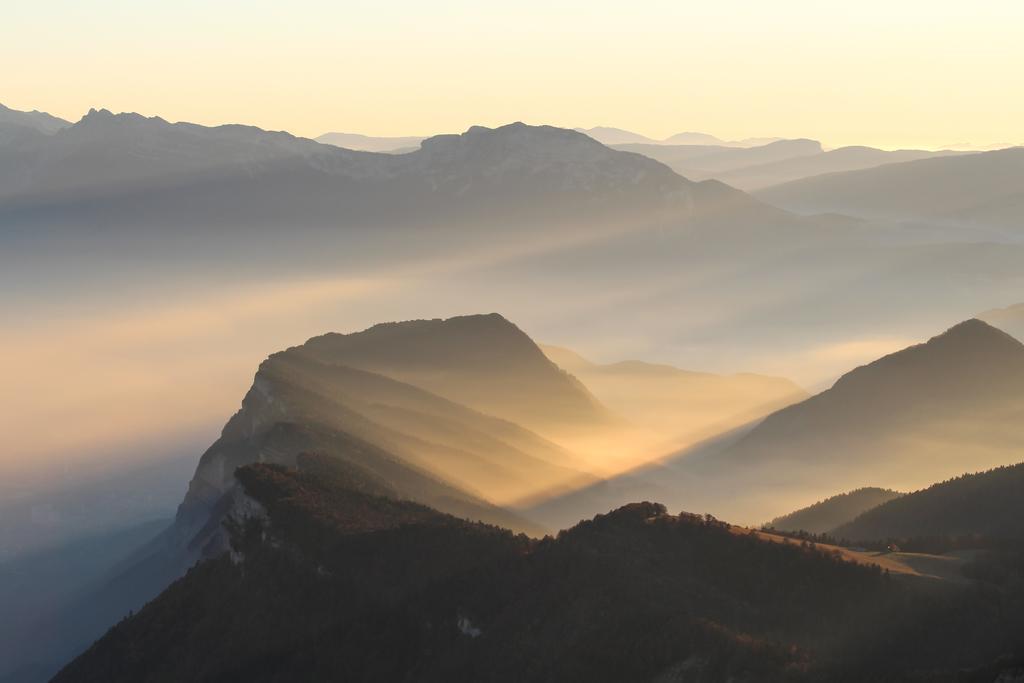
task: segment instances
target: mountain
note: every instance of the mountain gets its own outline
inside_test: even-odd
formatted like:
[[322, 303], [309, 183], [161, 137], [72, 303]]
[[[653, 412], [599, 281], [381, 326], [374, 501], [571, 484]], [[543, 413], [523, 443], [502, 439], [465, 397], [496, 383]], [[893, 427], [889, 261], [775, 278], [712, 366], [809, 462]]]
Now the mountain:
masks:
[[836, 212], [866, 218], [911, 221], [926, 221], [965, 227], [1000, 229], [1018, 235], [1024, 200], [1024, 148], [1011, 148], [988, 152], [923, 159], [803, 179], [763, 189], [756, 194], [771, 204], [802, 213]]
[[523, 508], [522, 513], [554, 527], [627, 500], [657, 496], [675, 505], [689, 505], [751, 525], [818, 502], [832, 491], [872, 486], [880, 482], [896, 490], [913, 490], [969, 470], [1003, 465], [1017, 459], [1024, 436], [1024, 345], [1003, 332], [972, 318], [938, 336], [848, 372], [826, 391], [770, 414], [759, 423], [741, 427], [663, 457], [657, 461]]
[[490, 414], [510, 420], [539, 431], [558, 430], [565, 426], [599, 427], [613, 418], [578, 380], [551, 362], [534, 342], [516, 326], [498, 314], [451, 318], [379, 324], [362, 332], [350, 334], [329, 334], [309, 340], [301, 350], [310, 357], [385, 375], [420, 387]]
[[852, 520], [866, 511], [902, 496], [900, 492], [874, 487], [866, 487], [831, 497], [807, 507], [774, 519], [768, 523], [769, 527], [783, 531], [806, 531], [816, 535], [829, 532], [843, 524]]
[[887, 502], [864, 512], [831, 531], [834, 536], [858, 541], [900, 539], [980, 537], [999, 540], [1024, 539], [1024, 463], [957, 477]]
[[719, 146], [728, 146], [728, 143], [712, 135], [698, 132], [683, 132], [671, 136], [663, 141], [663, 144], [670, 145], [696, 145]]
[[[181, 680], [314, 680], [521, 681], [724, 680], [749, 681], [876, 680], [925, 668], [951, 677], [959, 669], [986, 665], [1014, 647], [1021, 616], [1009, 608], [1015, 595], [979, 601], [974, 592], [890, 580], [877, 569], [856, 565], [811, 547], [765, 540], [704, 516], [668, 514], [662, 505], [637, 502], [581, 523], [553, 538], [537, 541], [350, 485], [349, 472], [329, 456], [301, 455], [293, 468], [254, 463], [237, 472], [249, 513], [230, 520], [231, 550], [195, 567], [141, 611], [121, 622], [53, 679], [57, 683]], [[965, 628], [969, 623], [986, 623], [990, 629]]]
[[418, 136], [390, 137], [370, 136], [352, 133], [333, 132], [328, 132], [314, 139], [318, 142], [328, 144], [347, 149], [370, 152], [389, 153], [402, 153], [417, 149], [425, 138]]
[[861, 146], [849, 146], [813, 154], [735, 168], [721, 173], [716, 177], [723, 182], [748, 192], [757, 191], [779, 184], [819, 175], [877, 167], [885, 164], [937, 157], [958, 155], [963, 153], [947, 150], [935, 152], [920, 150], [898, 150], [890, 151]]
[[584, 483], [589, 478], [576, 468], [581, 462], [562, 448], [509, 420], [516, 418], [554, 430], [559, 424], [601, 426], [611, 417], [578, 382], [552, 364], [523, 332], [497, 314], [449, 319], [382, 324], [356, 334], [327, 334], [270, 357], [261, 366], [239, 412], [226, 425], [221, 437], [202, 457], [178, 514], [178, 529], [187, 535], [200, 534], [222, 499], [232, 491], [235, 468], [260, 460], [292, 465], [299, 452], [315, 450], [339, 457], [373, 480], [385, 480], [396, 494], [450, 512], [536, 533], [536, 527], [480, 499], [510, 501], [549, 488]]
[[52, 134], [71, 125], [71, 123], [47, 113], [35, 110], [28, 112], [13, 110], [0, 103], [0, 135], [5, 127], [15, 126], [32, 130], [47, 135]]
[[989, 310], [979, 315], [978, 318], [1012, 335], [1019, 340], [1024, 340], [1024, 303], [1002, 308]]
[[1024, 441], [1024, 345], [1007, 334], [973, 318], [922, 344], [894, 353], [843, 375], [831, 388], [811, 398], [770, 415], [733, 446], [703, 463], [711, 468], [730, 467], [767, 471], [796, 471], [791, 480], [840, 481], [862, 486], [868, 478], [902, 488], [914, 488], [970, 468], [1006, 464]]
[[603, 364], [594, 363], [567, 349], [551, 346], [542, 346], [544, 353], [560, 367], [572, 373], [609, 409], [634, 423], [662, 436], [664, 447], [670, 444], [677, 447], [689, 445], [760, 418], [782, 407], [807, 398], [807, 393], [789, 380], [747, 373], [727, 375], [688, 371], [666, 365], [632, 361]]
[[757, 206], [756, 202], [721, 185], [688, 183], [663, 165], [641, 156], [611, 150], [586, 136], [569, 130], [513, 124], [495, 129], [473, 127], [464, 134], [435, 136], [424, 141], [418, 150], [399, 155], [352, 151], [292, 136], [239, 125], [208, 127], [94, 110], [72, 127], [7, 148], [0, 147], [0, 225], [169, 225], [175, 228], [241, 225], [248, 227], [287, 224], [297, 227], [387, 226], [391, 231], [410, 226], [450, 226], [469, 221], [476, 228], [498, 224], [534, 225], [572, 222], [593, 225], [622, 219], [677, 222], [728, 203]]
[[575, 131], [586, 135], [603, 144], [611, 146], [621, 144], [638, 143], [657, 144], [657, 141], [645, 136], [622, 129], [611, 127], [599, 127], [601, 126], [587, 129], [581, 128], [574, 128]]
[[633, 144], [640, 144], [674, 146], [691, 146], [731, 148], [758, 147], [782, 140], [782, 138], [750, 138], [739, 140], [727, 141], [706, 133], [694, 132], [684, 132], [673, 135], [663, 140], [658, 140], [622, 129], [611, 127], [595, 127], [590, 129], [576, 128], [575, 130], [609, 146]]
[[718, 179], [728, 172], [746, 167], [823, 154], [820, 142], [814, 140], [798, 139], [794, 140], [781, 140], [760, 146], [747, 148], [721, 146], [625, 144], [614, 145], [616, 149], [642, 154], [666, 164], [682, 176], [695, 180]]
[[[97, 578], [94, 587], [60, 609], [65, 618], [72, 610], [92, 615], [89, 620], [67, 620], [82, 628], [55, 641], [40, 633], [30, 661], [48, 660], [82, 643], [83, 633], [94, 637], [125, 614], [140, 607], [198, 561], [218, 556], [229, 547], [223, 521], [250, 509], [251, 501], [242, 494], [235, 477], [236, 469], [256, 463], [294, 466], [303, 453], [315, 452], [331, 459], [333, 470], [343, 472], [348, 487], [410, 504], [426, 505], [445, 513], [542, 537], [547, 529], [499, 505], [534, 494], [585, 485], [594, 480], [581, 457], [512, 421], [480, 411], [484, 406], [538, 420], [551, 428], [559, 418], [576, 428], [606, 424], [611, 416], [575, 379], [552, 364], [523, 332], [497, 314], [379, 325], [359, 333], [325, 335], [269, 357], [262, 363], [238, 411], [198, 461], [172, 525]], [[445, 391], [445, 398], [429, 389]]]

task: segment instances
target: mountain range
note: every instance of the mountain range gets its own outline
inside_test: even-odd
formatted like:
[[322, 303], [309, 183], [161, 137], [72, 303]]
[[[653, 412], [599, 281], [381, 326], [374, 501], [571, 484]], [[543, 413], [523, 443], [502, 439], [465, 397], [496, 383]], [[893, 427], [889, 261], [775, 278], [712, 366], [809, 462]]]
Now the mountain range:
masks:
[[675, 134], [663, 140], [657, 140], [643, 135], [619, 128], [599, 126], [587, 129], [583, 128], [574, 129], [610, 146], [626, 144], [639, 144], [688, 145], [731, 147], [753, 147], [768, 144], [780, 140], [780, 138], [750, 138], [734, 141], [726, 141], [710, 134], [697, 132], [686, 132]]
[[818, 501], [837, 489], [878, 486], [909, 491], [973, 468], [997, 466], [1013, 461], [1018, 445], [1024, 440], [1024, 397], [1019, 390], [1024, 376], [1024, 344], [975, 318], [964, 322], [922, 344], [905, 349], [848, 372], [825, 391], [773, 413], [756, 423], [725, 433], [653, 463], [523, 509], [524, 514], [557, 527], [570, 520], [635, 499], [660, 498], [676, 505], [698, 506], [720, 517], [753, 524], [789, 512], [793, 500]]
[[551, 223], [645, 215], [648, 220], [682, 220], [728, 201], [748, 201], [722, 187], [688, 182], [653, 160], [612, 150], [581, 134], [560, 129], [513, 124], [496, 129], [475, 127], [461, 135], [441, 135], [425, 140], [418, 150], [405, 154], [378, 154], [348, 150], [296, 137], [237, 125], [208, 127], [93, 109], [80, 121], [53, 134], [0, 143], [0, 225], [131, 224], [187, 226], [287, 224], [297, 226], [433, 225], [472, 220], [476, 226], [530, 219]]
[[797, 180], [761, 190], [758, 196], [774, 205], [804, 213], [836, 212], [865, 218], [915, 222], [929, 222], [971, 229], [999, 231], [1017, 237], [1024, 208], [1024, 194], [1021, 190], [1024, 173], [1024, 148], [1015, 147], [988, 152], [923, 159]]

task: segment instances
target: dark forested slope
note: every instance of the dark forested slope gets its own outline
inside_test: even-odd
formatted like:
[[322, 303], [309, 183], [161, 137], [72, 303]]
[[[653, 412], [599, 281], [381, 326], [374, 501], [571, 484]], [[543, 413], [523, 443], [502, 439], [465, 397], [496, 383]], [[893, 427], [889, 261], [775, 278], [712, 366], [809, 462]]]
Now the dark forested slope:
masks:
[[900, 581], [798, 544], [768, 543], [707, 517], [674, 515], [652, 502], [629, 505], [540, 541], [442, 514], [418, 504], [392, 500], [328, 456], [302, 455], [296, 469], [255, 463], [239, 470], [238, 477], [249, 499], [248, 515], [231, 521], [233, 551], [194, 568], [143, 610], [118, 625], [54, 679], [60, 683], [133, 681], [567, 681], [955, 680], [953, 672], [963, 667], [984, 666], [1020, 645], [1019, 617], [996, 618], [1008, 599], [1004, 593]]

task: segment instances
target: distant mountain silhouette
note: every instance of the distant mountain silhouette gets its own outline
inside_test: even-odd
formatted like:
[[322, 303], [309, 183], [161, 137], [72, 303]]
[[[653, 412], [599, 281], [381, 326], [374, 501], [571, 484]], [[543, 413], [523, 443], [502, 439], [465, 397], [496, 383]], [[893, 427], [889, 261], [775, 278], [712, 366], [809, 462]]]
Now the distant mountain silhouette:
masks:
[[760, 146], [746, 148], [719, 146], [689, 145], [668, 145], [620, 144], [613, 147], [621, 150], [642, 154], [666, 164], [682, 176], [695, 180], [716, 179], [731, 171], [750, 166], [819, 155], [823, 152], [821, 144], [814, 140], [798, 139], [794, 140], [781, 140]]
[[352, 133], [336, 132], [329, 132], [315, 138], [317, 142], [328, 144], [347, 149], [370, 152], [391, 153], [400, 153], [417, 149], [425, 138], [418, 136], [390, 137], [370, 136]]
[[1022, 303], [1002, 308], [990, 310], [978, 315], [978, 318], [1010, 334], [1019, 340], [1024, 341], [1024, 303]]
[[662, 142], [667, 145], [703, 145], [728, 146], [728, 143], [717, 137], [709, 134], [697, 132], [682, 132], [671, 136]]
[[966, 474], [895, 499], [868, 510], [831, 531], [832, 535], [857, 541], [945, 537], [951, 538], [976, 536], [1004, 540], [1024, 540], [1024, 463], [973, 474]]
[[0, 103], [0, 126], [16, 126], [30, 129], [48, 135], [56, 132], [71, 125], [71, 123], [47, 113], [35, 110], [28, 112], [13, 110]]
[[894, 353], [844, 375], [829, 390], [771, 415], [730, 449], [708, 460], [708, 465], [766, 469], [794, 468], [797, 478], [854, 475], [860, 480], [870, 478], [903, 488], [925, 479], [934, 481], [971, 467], [1004, 464], [1024, 440], [1024, 346], [1013, 337], [973, 318], [922, 344]]
[[1012, 148], [995, 151], [924, 159], [798, 180], [758, 191], [758, 196], [776, 206], [804, 213], [836, 212], [860, 217], [912, 221], [929, 221], [958, 226], [1003, 229], [1018, 235], [1024, 207], [1024, 148]]
[[405, 154], [378, 154], [348, 150], [292, 136], [239, 125], [209, 127], [94, 109], [79, 122], [55, 134], [0, 145], [0, 223], [35, 224], [172, 225], [177, 227], [218, 225], [367, 226], [448, 226], [469, 221], [477, 228], [497, 224], [601, 223], [630, 217], [632, 221], [682, 221], [731, 203], [746, 207], [761, 206], [749, 197], [716, 183], [691, 183], [654, 160], [609, 149], [585, 135], [563, 129], [512, 124], [495, 129], [474, 127], [461, 135], [442, 135], [424, 140], [420, 148]]
[[768, 526], [783, 531], [805, 531], [815, 534], [822, 534], [830, 531], [843, 524], [852, 520], [862, 513], [904, 495], [895, 491], [874, 487], [866, 487], [831, 497], [807, 507], [769, 521]]
[[230, 519], [231, 550], [196, 567], [138, 613], [121, 622], [53, 679], [57, 683], [243, 679], [254, 683], [285, 680], [476, 681], [792, 681], [909, 679], [921, 669], [950, 680], [967, 668], [987, 665], [1015, 646], [1023, 615], [1011, 608], [1020, 591], [995, 592], [985, 600], [926, 584], [892, 581], [878, 571], [796, 543], [773, 543], [704, 516], [668, 514], [664, 506], [647, 502], [628, 505], [578, 524], [554, 538], [536, 541], [496, 528], [451, 517], [352, 481], [352, 472], [331, 457], [302, 453], [293, 468], [257, 463], [238, 470], [246, 512]]
[[848, 146], [810, 155], [793, 157], [780, 160], [730, 169], [715, 176], [718, 180], [748, 192], [760, 190], [779, 184], [825, 174], [871, 168], [885, 164], [944, 156], [954, 156], [964, 153], [953, 151], [896, 150], [891, 151], [862, 146]]
[[632, 144], [644, 144], [674, 146], [694, 146], [740, 148], [761, 146], [782, 140], [782, 138], [750, 138], [739, 140], [727, 141], [710, 134], [698, 132], [684, 132], [675, 134], [663, 140], [655, 139], [623, 129], [611, 127], [595, 127], [590, 129], [579, 128], [574, 129], [610, 146]]
[[657, 144], [657, 141], [646, 136], [622, 129], [611, 127], [602, 127], [600, 126], [587, 129], [581, 128], [575, 128], [574, 130], [584, 134], [606, 145], [613, 145], [635, 143], [640, 143]]

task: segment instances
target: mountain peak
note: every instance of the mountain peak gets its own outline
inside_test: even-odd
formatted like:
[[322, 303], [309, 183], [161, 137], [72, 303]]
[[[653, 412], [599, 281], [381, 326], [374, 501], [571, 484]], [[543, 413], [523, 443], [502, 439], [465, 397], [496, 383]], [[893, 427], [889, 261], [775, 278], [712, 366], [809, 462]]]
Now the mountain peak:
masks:
[[976, 318], [972, 318], [956, 325], [923, 343], [906, 348], [851, 371], [838, 380], [834, 388], [850, 387], [864, 383], [905, 384], [920, 388], [934, 384], [939, 386], [957, 376], [973, 385], [985, 382], [987, 378], [1000, 383], [1011, 371], [1024, 370], [1024, 345], [1008, 334]]
[[384, 323], [350, 334], [332, 333], [313, 338], [288, 352], [305, 356], [329, 365], [342, 365], [391, 377], [490, 414], [520, 423], [529, 428], [542, 430], [554, 423], [591, 424], [603, 423], [608, 417], [606, 411], [580, 383], [549, 360], [531, 338], [518, 327], [497, 313], [437, 319]]
[[169, 123], [159, 116], [147, 117], [135, 112], [130, 112], [114, 113], [105, 108], [90, 108], [88, 112], [82, 117], [76, 126], [92, 126], [100, 124], [123, 123], [144, 124], [142, 123], [165, 124]]
[[989, 343], [1004, 345], [1010, 348], [1024, 348], [1023, 344], [1005, 332], [977, 318], [971, 318], [955, 325], [943, 333], [934, 337], [926, 343], [930, 345], [950, 342]]

